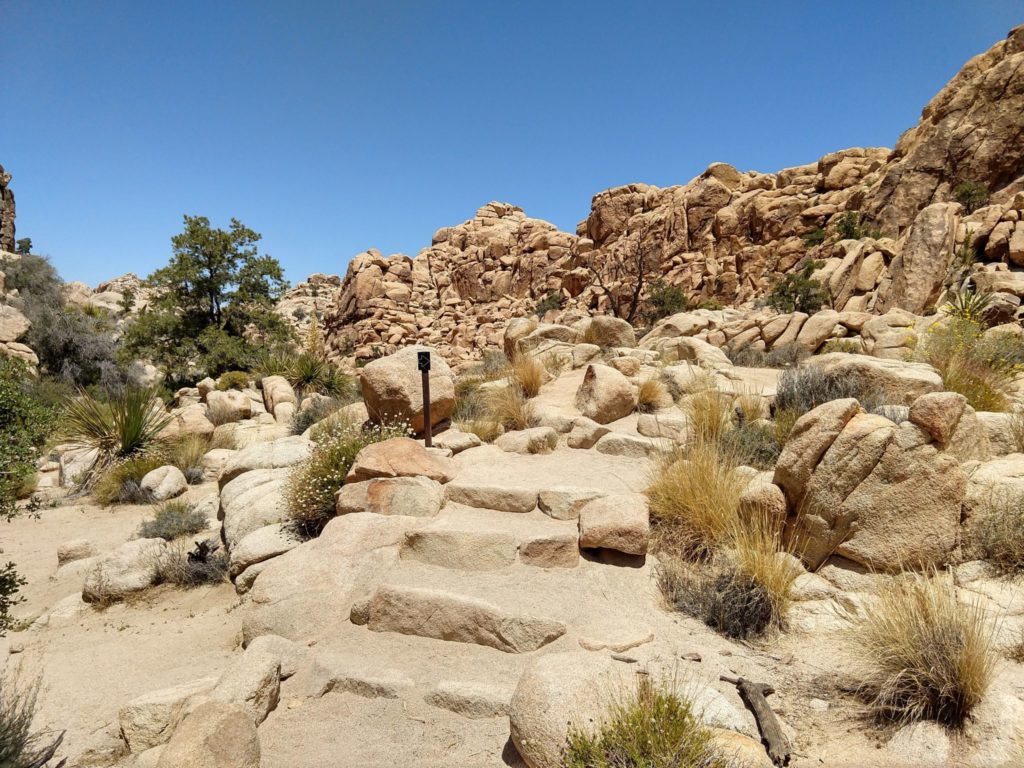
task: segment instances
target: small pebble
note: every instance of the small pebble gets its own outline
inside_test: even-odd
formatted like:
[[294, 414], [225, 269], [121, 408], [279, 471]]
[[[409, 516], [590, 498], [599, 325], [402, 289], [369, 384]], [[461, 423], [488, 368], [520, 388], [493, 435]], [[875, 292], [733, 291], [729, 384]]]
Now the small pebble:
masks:
[[829, 702], [816, 698], [812, 698], [809, 702], [810, 709], [819, 712], [826, 712], [829, 708]]

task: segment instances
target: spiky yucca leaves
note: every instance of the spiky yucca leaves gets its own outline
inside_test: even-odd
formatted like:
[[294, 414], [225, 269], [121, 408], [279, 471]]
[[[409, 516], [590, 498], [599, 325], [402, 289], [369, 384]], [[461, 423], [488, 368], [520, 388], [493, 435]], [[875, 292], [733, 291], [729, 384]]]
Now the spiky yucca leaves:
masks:
[[980, 324], [984, 322], [984, 318], [992, 302], [992, 294], [985, 292], [977, 292], [966, 290], [951, 293], [942, 309], [948, 314], [957, 319]]
[[881, 719], [909, 722], [928, 719], [952, 726], [960, 726], [982, 699], [992, 679], [995, 662], [993, 623], [979, 603], [961, 603], [951, 581], [944, 575], [933, 573], [904, 575], [879, 594], [876, 600], [865, 605], [862, 615], [856, 619], [851, 638], [861, 665], [861, 690], [868, 700], [874, 714]]
[[155, 445], [160, 440], [160, 434], [170, 423], [172, 418], [152, 389], [127, 388], [106, 402], [102, 402], [86, 394], [81, 394], [67, 401], [64, 410], [63, 430], [69, 442], [96, 450], [98, 455], [95, 467], [102, 469], [114, 462], [134, 456]]

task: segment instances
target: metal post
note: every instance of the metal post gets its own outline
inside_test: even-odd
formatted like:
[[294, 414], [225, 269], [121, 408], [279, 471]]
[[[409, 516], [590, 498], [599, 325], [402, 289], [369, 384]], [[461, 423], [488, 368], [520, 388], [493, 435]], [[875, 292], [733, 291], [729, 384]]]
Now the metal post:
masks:
[[418, 352], [418, 367], [421, 372], [422, 376], [423, 408], [424, 426], [424, 445], [428, 448], [432, 447], [432, 429], [430, 409], [430, 387], [429, 383], [430, 361], [430, 353], [427, 351]]

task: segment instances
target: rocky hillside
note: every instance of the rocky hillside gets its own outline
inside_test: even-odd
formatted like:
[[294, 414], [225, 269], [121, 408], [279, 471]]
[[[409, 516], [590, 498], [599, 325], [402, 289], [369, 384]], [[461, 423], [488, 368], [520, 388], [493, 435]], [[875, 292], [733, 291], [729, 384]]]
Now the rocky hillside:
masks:
[[[370, 251], [354, 257], [327, 317], [329, 344], [338, 358], [368, 359], [413, 341], [431, 344], [455, 360], [472, 358], [498, 342], [506, 320], [530, 312], [553, 291], [560, 297], [564, 308], [552, 318], [564, 322], [597, 311], [629, 315], [638, 286], [641, 300], [653, 278], [684, 288], [692, 303], [711, 302], [741, 306], [752, 305], [769, 291], [776, 279], [812, 256], [824, 263], [814, 276], [829, 288], [833, 310], [880, 312], [899, 307], [918, 314], [933, 307], [944, 288], [970, 278], [978, 288], [1006, 293], [1015, 307], [1024, 291], [1024, 276], [1015, 272], [1024, 262], [1024, 229], [1016, 229], [1024, 203], [1024, 124], [1018, 119], [1024, 105], [1024, 26], [970, 61], [924, 109], [920, 123], [901, 136], [895, 149], [851, 148], [826, 155], [815, 162], [773, 173], [743, 172], [719, 162], [685, 185], [665, 188], [633, 183], [595, 195], [590, 214], [572, 235], [507, 203], [489, 202], [464, 224], [440, 229], [416, 259]], [[969, 212], [957, 199], [957, 187], [966, 182], [991, 192], [990, 204]]]

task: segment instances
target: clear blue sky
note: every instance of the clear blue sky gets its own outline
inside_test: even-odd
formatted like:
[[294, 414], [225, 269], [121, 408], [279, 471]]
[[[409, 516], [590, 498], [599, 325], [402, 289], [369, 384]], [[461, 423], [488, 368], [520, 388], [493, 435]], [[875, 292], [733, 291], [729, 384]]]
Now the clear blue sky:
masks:
[[916, 121], [924, 104], [971, 56], [988, 48], [1024, 19], [1021, 0], [906, 0], [878, 2], [531, 2], [327, 2], [78, 0], [0, 0], [0, 162], [14, 175], [19, 237], [29, 236], [69, 280], [98, 281], [130, 270], [145, 275], [166, 261], [183, 213], [206, 215], [222, 226], [233, 215], [263, 234], [265, 250], [280, 259], [293, 283], [314, 271], [342, 273], [350, 257], [368, 247], [414, 255], [440, 226], [460, 223], [489, 200], [504, 200], [570, 231], [586, 216], [593, 193], [634, 180], [661, 185], [684, 183], [714, 160], [765, 171], [812, 161], [826, 152], [850, 146], [889, 146]]

